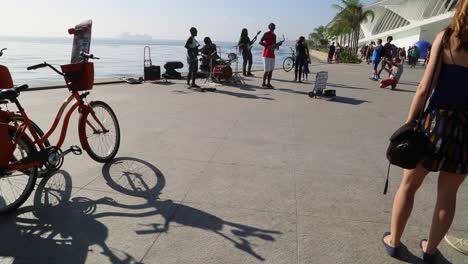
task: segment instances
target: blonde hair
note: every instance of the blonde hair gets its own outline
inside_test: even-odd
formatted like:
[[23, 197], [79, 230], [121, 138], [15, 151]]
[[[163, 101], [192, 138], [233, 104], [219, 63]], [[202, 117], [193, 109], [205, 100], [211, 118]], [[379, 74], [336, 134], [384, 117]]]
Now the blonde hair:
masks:
[[455, 13], [453, 18], [451, 24], [447, 30], [448, 35], [446, 33], [443, 42], [444, 47], [448, 47], [450, 44], [450, 37], [453, 35], [461, 41], [456, 49], [458, 50], [462, 49], [468, 53], [468, 0], [460, 0], [457, 5]]

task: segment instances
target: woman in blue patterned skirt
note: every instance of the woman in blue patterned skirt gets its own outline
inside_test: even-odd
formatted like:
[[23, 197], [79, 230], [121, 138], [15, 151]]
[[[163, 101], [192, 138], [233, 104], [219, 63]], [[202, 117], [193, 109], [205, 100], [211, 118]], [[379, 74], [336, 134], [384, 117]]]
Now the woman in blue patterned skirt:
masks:
[[[410, 108], [407, 122], [415, 122], [418, 114], [423, 106], [426, 95], [432, 91], [431, 79], [435, 85], [434, 92], [422, 120], [419, 122], [434, 148], [432, 152], [413, 170], [405, 170], [403, 179], [394, 199], [391, 223], [391, 232], [384, 233], [383, 242], [388, 254], [393, 257], [398, 257], [398, 252], [401, 247], [400, 241], [413, 207], [415, 194], [429, 172], [439, 172], [437, 191], [437, 198], [430, 231], [428, 238], [420, 241], [420, 245], [424, 260], [429, 263], [433, 263], [438, 253], [437, 247], [451, 226], [454, 217], [456, 205], [457, 191], [468, 173], [468, 30], [468, 0], [460, 0], [450, 27], [438, 34], [433, 44], [431, 57], [423, 78], [417, 90]], [[437, 59], [440, 50], [441, 57]]]

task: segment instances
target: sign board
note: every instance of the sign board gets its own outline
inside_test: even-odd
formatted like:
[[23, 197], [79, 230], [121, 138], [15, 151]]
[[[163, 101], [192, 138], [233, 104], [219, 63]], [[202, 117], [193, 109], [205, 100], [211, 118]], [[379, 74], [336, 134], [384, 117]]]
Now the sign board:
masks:
[[324, 71], [321, 71], [316, 74], [315, 86], [315, 90], [318, 91], [322, 91], [326, 89], [328, 78], [328, 72]]
[[74, 35], [73, 45], [71, 59], [71, 64], [83, 62], [83, 58], [80, 55], [81, 52], [89, 53], [90, 49], [91, 39], [92, 24], [92, 20], [88, 20], [76, 25], [73, 29], [69, 29], [69, 33]]

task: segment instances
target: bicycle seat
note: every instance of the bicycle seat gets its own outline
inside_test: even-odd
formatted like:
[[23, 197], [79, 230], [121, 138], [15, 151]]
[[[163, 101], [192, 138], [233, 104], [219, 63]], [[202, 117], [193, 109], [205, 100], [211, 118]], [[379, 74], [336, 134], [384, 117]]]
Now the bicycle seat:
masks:
[[14, 100], [20, 95], [20, 91], [28, 88], [28, 85], [22, 85], [20, 86], [8, 89], [1, 89], [0, 92], [0, 100], [10, 100], [10, 101]]

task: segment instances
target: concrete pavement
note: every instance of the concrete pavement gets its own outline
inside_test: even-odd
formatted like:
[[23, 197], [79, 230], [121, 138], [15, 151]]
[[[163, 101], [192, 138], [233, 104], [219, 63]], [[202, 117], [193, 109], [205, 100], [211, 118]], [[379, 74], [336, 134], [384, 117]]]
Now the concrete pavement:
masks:
[[[406, 69], [401, 83], [395, 91], [378, 88], [378, 84], [367, 79], [371, 68], [366, 65], [322, 65], [312, 65], [311, 72], [329, 71], [328, 87], [338, 91], [336, 101], [312, 99], [306, 95], [313, 88], [311, 83], [298, 84], [291, 82], [293, 73], [275, 72], [273, 84], [277, 90], [259, 89], [261, 78], [249, 78], [244, 87], [218, 86], [218, 91], [202, 93], [186, 89], [183, 80], [161, 85], [148, 83], [140, 85], [114, 84], [95, 87], [89, 99], [108, 101], [118, 115], [122, 134], [121, 148], [117, 160], [104, 166], [93, 162], [87, 155], [67, 157], [62, 171], [41, 181], [26, 205], [13, 216], [0, 218], [0, 263], [286, 263], [401, 263], [386, 256], [381, 243], [381, 236], [389, 227], [392, 199], [401, 178], [401, 170], [393, 167], [388, 197], [382, 195], [387, 163], [385, 153], [389, 136], [405, 119], [412, 96], [423, 73], [423, 69]], [[415, 207], [403, 240], [408, 249], [405, 258], [407, 263], [420, 263], [418, 241], [428, 236], [436, 190], [436, 175], [430, 174], [418, 194]], [[64, 88], [22, 93], [21, 101], [31, 117], [45, 130], [50, 125], [59, 106], [68, 93]], [[451, 233], [468, 238], [468, 212], [466, 183], [460, 191], [457, 215]], [[451, 249], [443, 241], [440, 248], [444, 256], [440, 263], [468, 263], [468, 258]], [[65, 145], [78, 144], [76, 117], [72, 117], [70, 131]]]

